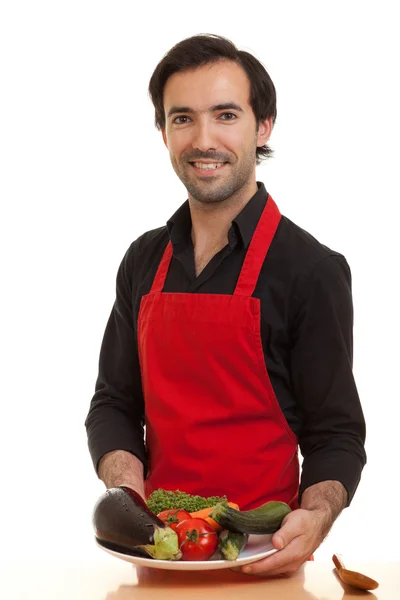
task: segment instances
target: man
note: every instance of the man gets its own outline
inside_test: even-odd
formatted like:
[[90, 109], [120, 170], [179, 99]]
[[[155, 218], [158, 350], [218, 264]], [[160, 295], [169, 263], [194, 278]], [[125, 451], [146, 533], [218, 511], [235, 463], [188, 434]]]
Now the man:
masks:
[[[282, 215], [262, 184], [256, 181], [256, 164], [271, 152], [267, 145], [276, 117], [276, 97], [273, 83], [262, 65], [250, 54], [237, 50], [231, 42], [218, 36], [204, 35], [187, 39], [173, 47], [156, 68], [150, 82], [150, 94], [155, 107], [156, 122], [168, 150], [174, 170], [187, 189], [188, 199], [164, 227], [145, 233], [129, 247], [117, 275], [117, 297], [106, 330], [101, 351], [99, 376], [86, 423], [91, 454], [96, 470], [107, 487], [126, 484], [146, 497], [158, 487], [208, 496], [225, 494], [245, 511], [273, 499], [288, 502], [293, 509], [272, 539], [278, 553], [242, 569], [246, 572], [267, 575], [294, 572], [317, 549], [342, 509], [349, 505], [358, 484], [365, 461], [365, 425], [352, 373], [352, 307], [350, 273], [345, 258], [317, 241]], [[299, 486], [298, 446], [304, 457]], [[146, 422], [146, 446], [142, 439]]]

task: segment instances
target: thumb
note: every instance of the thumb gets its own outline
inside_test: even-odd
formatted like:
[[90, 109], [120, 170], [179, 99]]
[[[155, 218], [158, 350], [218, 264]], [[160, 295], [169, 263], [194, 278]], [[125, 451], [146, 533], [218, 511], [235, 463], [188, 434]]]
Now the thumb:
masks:
[[290, 514], [286, 516], [282, 523], [281, 528], [273, 535], [272, 539], [272, 543], [275, 549], [281, 550], [287, 546], [293, 539], [299, 535], [299, 524], [294, 513], [290, 513]]

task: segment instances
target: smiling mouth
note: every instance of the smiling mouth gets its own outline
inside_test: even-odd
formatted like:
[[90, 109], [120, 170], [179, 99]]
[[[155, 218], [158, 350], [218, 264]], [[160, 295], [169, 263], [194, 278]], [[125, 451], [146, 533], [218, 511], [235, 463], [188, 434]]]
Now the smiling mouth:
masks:
[[227, 163], [225, 162], [204, 163], [198, 162], [191, 162], [188, 164], [191, 164], [195, 169], [199, 171], [210, 172], [216, 171], [222, 168]]

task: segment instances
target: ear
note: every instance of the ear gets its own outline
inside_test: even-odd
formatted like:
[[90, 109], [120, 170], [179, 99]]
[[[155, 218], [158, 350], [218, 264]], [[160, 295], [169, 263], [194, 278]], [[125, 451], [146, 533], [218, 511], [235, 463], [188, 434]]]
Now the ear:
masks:
[[162, 137], [165, 145], [168, 149], [168, 146], [166, 134], [165, 128], [164, 128], [161, 129], [162, 135]]
[[266, 144], [269, 139], [271, 135], [273, 126], [272, 121], [272, 116], [267, 119], [259, 122], [257, 136], [257, 147], [260, 147]]

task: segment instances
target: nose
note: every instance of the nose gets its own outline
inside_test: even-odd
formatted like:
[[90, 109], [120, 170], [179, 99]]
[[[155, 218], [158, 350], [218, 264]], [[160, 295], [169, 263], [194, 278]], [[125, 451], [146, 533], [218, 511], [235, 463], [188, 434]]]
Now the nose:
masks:
[[217, 149], [218, 145], [215, 135], [213, 131], [212, 124], [206, 121], [202, 121], [197, 123], [193, 130], [192, 146], [204, 152]]

